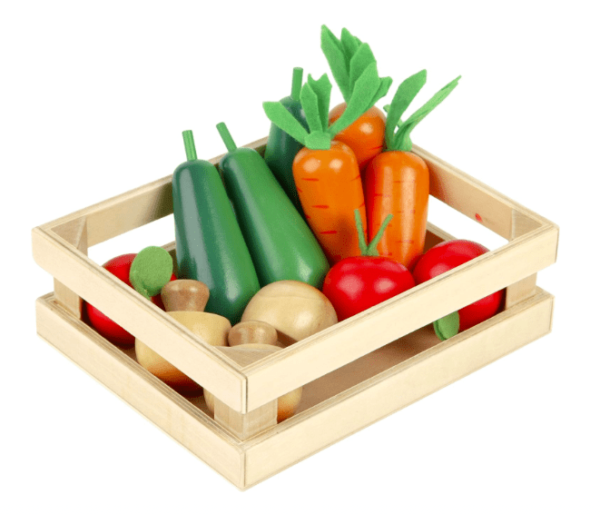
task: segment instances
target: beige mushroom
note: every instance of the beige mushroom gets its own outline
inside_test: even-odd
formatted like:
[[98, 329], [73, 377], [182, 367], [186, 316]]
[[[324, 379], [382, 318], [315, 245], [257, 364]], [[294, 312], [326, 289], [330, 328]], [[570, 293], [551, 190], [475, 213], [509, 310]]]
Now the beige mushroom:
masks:
[[[265, 357], [282, 349], [276, 346], [257, 343], [247, 343], [240, 346], [220, 348], [220, 351], [239, 364], [243, 366], [249, 365]], [[300, 387], [278, 398], [277, 407], [277, 421], [280, 422], [292, 416], [296, 412], [301, 400], [302, 394], [302, 388]], [[205, 390], [204, 393], [205, 400], [210, 413], [214, 415], [214, 396], [210, 392]]]
[[286, 346], [310, 336], [338, 322], [337, 315], [331, 303], [323, 293], [311, 285], [299, 281], [285, 280], [271, 283], [258, 291], [247, 305], [242, 317], [242, 321], [254, 320], [263, 321], [271, 325], [277, 330], [279, 342]]
[[[170, 282], [164, 286], [161, 292], [161, 297], [169, 315], [181, 323], [193, 333], [208, 343], [214, 346], [227, 346], [227, 334], [231, 328], [228, 318], [215, 314], [203, 312], [209, 297], [209, 291], [207, 286], [201, 282], [187, 279], [180, 279]], [[142, 342], [136, 338], [135, 347], [137, 361], [148, 371], [162, 380], [168, 385], [182, 394], [191, 395], [200, 393], [201, 387], [194, 381]]]

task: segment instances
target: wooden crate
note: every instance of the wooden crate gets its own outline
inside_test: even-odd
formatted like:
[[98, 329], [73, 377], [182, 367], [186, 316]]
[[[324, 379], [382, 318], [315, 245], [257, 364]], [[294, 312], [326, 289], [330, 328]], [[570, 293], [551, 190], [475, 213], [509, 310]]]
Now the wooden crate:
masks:
[[[247, 366], [234, 361], [217, 348], [207, 344], [86, 256], [88, 248], [173, 213], [170, 176], [33, 229], [33, 252], [36, 262], [55, 277], [55, 291], [37, 300], [37, 332], [238, 487], [243, 490], [364, 427], [441, 388], [551, 331], [553, 297], [536, 286], [536, 273], [556, 261], [558, 228], [552, 223], [417, 147], [413, 150], [426, 160], [431, 171], [431, 195], [506, 238], [507, 244], [336, 325]], [[207, 410], [203, 397], [183, 398], [136, 363], [134, 350], [123, 350], [104, 339], [81, 320], [81, 298], [94, 305], [216, 396], [215, 419]], [[505, 309], [489, 320], [446, 341], [438, 342], [430, 323], [506, 286]], [[303, 398], [297, 414], [278, 425], [273, 419], [277, 397], [304, 385]], [[427, 247], [452, 236], [429, 224]], [[265, 138], [248, 146], [263, 151]], [[174, 254], [174, 242], [166, 247]]]

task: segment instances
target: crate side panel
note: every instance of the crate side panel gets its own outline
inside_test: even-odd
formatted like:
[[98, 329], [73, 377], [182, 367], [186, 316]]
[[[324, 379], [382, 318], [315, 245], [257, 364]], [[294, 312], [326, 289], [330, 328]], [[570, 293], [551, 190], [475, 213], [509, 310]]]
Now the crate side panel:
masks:
[[534, 297], [486, 322], [419, 355], [299, 415], [274, 431], [247, 443], [246, 462], [246, 488], [251, 486], [341, 439], [467, 375], [549, 332], [551, 324], [553, 296], [542, 292]]
[[243, 457], [236, 441], [225, 433], [214, 421], [126, 356], [83, 323], [77, 320], [53, 302], [50, 296], [39, 299], [36, 305], [38, 334], [141, 413], [205, 462], [238, 487], [242, 487]]
[[529, 276], [553, 263], [556, 257], [557, 230], [550, 226], [525, 235], [501, 248], [485, 254], [402, 294], [289, 347], [285, 351], [267, 357], [256, 365], [245, 369], [248, 380], [248, 408], [253, 409], [292, 390], [318, 378], [446, 315]]
[[213, 391], [221, 400], [232, 408], [239, 411], [244, 410], [245, 400], [245, 379], [238, 369], [214, 350], [211, 346], [203, 342], [170, 316], [143, 298], [140, 294], [55, 235], [39, 229], [33, 229], [33, 251], [36, 262], [69, 288], [138, 338], [155, 351], [197, 382]]

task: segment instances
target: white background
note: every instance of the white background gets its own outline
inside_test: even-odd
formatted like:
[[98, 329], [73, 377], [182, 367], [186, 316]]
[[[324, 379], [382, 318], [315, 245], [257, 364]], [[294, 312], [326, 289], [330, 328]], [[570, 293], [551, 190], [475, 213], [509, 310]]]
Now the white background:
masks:
[[[598, 35], [594, 2], [457, 2], [338, 2], [246, 2], [242, 8], [231, 2], [55, 2], [3, 2], [0, 11], [0, 145], [5, 293], [2, 300], [3, 338], [0, 506], [3, 512], [89, 513], [166, 512], [598, 512], [599, 446], [598, 250], [598, 91]], [[398, 81], [425, 67], [430, 79], [417, 101], [421, 103], [456, 75], [464, 77], [454, 93], [414, 133], [414, 142], [560, 225], [559, 262], [539, 275], [539, 284], [557, 296], [553, 333], [302, 462], [246, 492], [238, 490], [35, 335], [34, 300], [52, 289], [52, 279], [32, 262], [30, 228], [169, 174], [185, 158], [180, 131], [193, 128], [200, 157], [209, 158], [224, 152], [214, 125], [225, 120], [239, 145], [265, 136], [269, 127], [260, 103], [288, 95], [292, 67], [301, 66], [316, 76], [328, 70], [319, 48], [320, 25], [324, 22], [338, 35], [343, 25], [370, 44], [379, 61], [380, 72]], [[92, 250], [91, 256], [100, 263], [117, 254], [172, 240], [171, 218]], [[437, 222], [460, 237], [462, 227], [445, 226], [443, 218]]]

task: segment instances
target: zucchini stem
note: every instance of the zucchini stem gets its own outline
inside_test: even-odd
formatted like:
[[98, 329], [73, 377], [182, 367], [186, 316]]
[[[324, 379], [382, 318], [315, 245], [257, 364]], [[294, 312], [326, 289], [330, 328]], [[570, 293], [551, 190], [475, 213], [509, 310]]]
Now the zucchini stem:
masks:
[[295, 101], [300, 101], [300, 93], [302, 85], [303, 72], [303, 68], [299, 67], [295, 67], [293, 70], [292, 88], [291, 93], [291, 98]]
[[216, 127], [226, 147], [228, 152], [236, 151], [237, 147], [225, 123], [221, 122]]
[[197, 155], [194, 141], [193, 132], [190, 130], [186, 130], [182, 132], [184, 143], [186, 155], [188, 161], [192, 161], [197, 160]]

